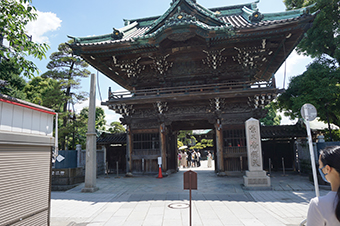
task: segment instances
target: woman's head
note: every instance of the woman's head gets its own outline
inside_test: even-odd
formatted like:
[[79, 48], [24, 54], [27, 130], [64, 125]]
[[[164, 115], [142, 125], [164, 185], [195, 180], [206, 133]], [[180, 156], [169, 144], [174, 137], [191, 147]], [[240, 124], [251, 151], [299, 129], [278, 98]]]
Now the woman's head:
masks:
[[322, 150], [320, 153], [319, 163], [322, 167], [327, 165], [333, 168], [339, 173], [340, 173], [340, 146], [329, 146]]
[[319, 162], [321, 171], [326, 177], [326, 179], [330, 182], [332, 187], [332, 191], [336, 191], [337, 193], [338, 200], [336, 206], [335, 213], [336, 217], [340, 223], [340, 146], [332, 146], [324, 149], [320, 152]]

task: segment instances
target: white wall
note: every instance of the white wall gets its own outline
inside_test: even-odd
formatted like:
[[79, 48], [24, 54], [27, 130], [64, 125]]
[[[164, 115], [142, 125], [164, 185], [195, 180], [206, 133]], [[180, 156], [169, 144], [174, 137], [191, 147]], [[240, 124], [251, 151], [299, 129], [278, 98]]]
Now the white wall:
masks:
[[4, 131], [19, 133], [31, 134], [44, 136], [48, 136], [52, 137], [53, 133], [53, 119], [54, 115], [20, 106], [0, 101], [0, 131], [6, 132]]

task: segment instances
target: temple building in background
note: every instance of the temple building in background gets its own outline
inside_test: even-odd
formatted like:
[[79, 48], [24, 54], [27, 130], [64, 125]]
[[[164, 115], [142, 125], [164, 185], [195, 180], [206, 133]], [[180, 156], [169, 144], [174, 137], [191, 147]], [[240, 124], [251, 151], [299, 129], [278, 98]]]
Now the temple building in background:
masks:
[[127, 90], [123, 92], [108, 92], [108, 100], [102, 103], [122, 116], [121, 121], [127, 127], [126, 150], [126, 172], [158, 172], [157, 157], [162, 157], [162, 171], [177, 171], [177, 135], [180, 130], [213, 129], [216, 172], [228, 175], [248, 169], [245, 123], [249, 118], [261, 119], [266, 113], [262, 108], [275, 99], [280, 90], [276, 88], [274, 75], [299, 42], [305, 33], [312, 25], [315, 15], [310, 13], [308, 8], [278, 13], [261, 13], [257, 6], [258, 2], [207, 9], [195, 0], [172, 0], [169, 8], [163, 15], [136, 19], [125, 19], [123, 27], [105, 35], [86, 37], [70, 37], [75, 41], [70, 45], [74, 52], [113, 81]]

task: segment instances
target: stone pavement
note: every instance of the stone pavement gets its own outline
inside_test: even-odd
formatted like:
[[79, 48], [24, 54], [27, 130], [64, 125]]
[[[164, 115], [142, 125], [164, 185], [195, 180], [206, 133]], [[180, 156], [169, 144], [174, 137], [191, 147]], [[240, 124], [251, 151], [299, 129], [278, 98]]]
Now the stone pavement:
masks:
[[[121, 226], [182, 226], [189, 226], [189, 190], [183, 190], [183, 173], [188, 169], [181, 169], [179, 172], [157, 180], [155, 175], [141, 175], [127, 178], [122, 175], [118, 178], [114, 175], [100, 176], [97, 180], [98, 191], [94, 193], [81, 193], [84, 183], [66, 192], [51, 192], [51, 226]], [[198, 173], [198, 190], [192, 190], [192, 226], [217, 226], [222, 225], [239, 226], [243, 225], [250, 226], [273, 226], [298, 225], [306, 217], [309, 200], [315, 196], [313, 184], [306, 177], [294, 174], [283, 176], [279, 173], [273, 173], [271, 179], [272, 185], [271, 189], [263, 190], [248, 190], [243, 188], [243, 177], [217, 177], [212, 169], [206, 167], [206, 161], [202, 161], [202, 167], [190, 169]], [[320, 190], [320, 194], [323, 195], [330, 191], [330, 186]]]

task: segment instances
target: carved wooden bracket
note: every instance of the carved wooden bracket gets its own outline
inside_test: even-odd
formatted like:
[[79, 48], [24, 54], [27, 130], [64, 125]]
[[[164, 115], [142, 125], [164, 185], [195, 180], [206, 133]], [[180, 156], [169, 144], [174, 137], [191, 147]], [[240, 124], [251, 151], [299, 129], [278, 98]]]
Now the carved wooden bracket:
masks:
[[121, 69], [121, 71], [126, 73], [129, 79], [130, 78], [137, 78], [141, 71], [145, 69], [145, 65], [141, 65], [137, 62], [142, 58], [140, 57], [136, 59], [128, 60], [127, 60], [119, 62], [118, 61], [115, 56], [112, 56], [113, 60], [112, 62], [114, 67], [117, 67]]
[[275, 99], [276, 95], [277, 94], [272, 94], [268, 93], [270, 94], [264, 94], [258, 95], [260, 94], [255, 95], [252, 97], [248, 97], [248, 105], [256, 109], [258, 108], [262, 108], [262, 109], [267, 105], [274, 99]]
[[151, 68], [155, 70], [158, 74], [164, 76], [168, 69], [172, 67], [173, 63], [174, 62], [170, 62], [170, 64], [166, 59], [169, 55], [168, 53], [167, 55], [159, 57], [153, 57], [149, 56], [153, 61], [152, 65], [151, 63]]
[[210, 106], [212, 109], [212, 110], [216, 112], [216, 111], [220, 111], [224, 108], [225, 102], [225, 100], [217, 97], [218, 98], [210, 99]]
[[133, 105], [119, 104], [111, 104], [113, 105], [108, 105], [109, 109], [114, 110], [115, 112], [124, 116], [129, 116], [134, 113]]
[[221, 53], [226, 49], [224, 48], [220, 50], [215, 50], [207, 51], [203, 50], [203, 52], [207, 54], [207, 58], [206, 59], [202, 59], [203, 64], [207, 64], [210, 67], [215, 70], [217, 69], [217, 67], [221, 66], [224, 61], [225, 63], [227, 59], [228, 58], [221, 55]]
[[266, 48], [266, 39], [263, 39], [261, 45], [257, 46], [240, 48], [234, 47], [234, 49], [238, 51], [237, 55], [232, 57], [234, 61], [236, 61], [245, 69], [255, 70], [261, 67], [264, 63], [268, 61], [268, 56], [270, 56], [273, 52], [268, 48]]
[[154, 103], [154, 105], [156, 109], [159, 114], [163, 114], [164, 111], [165, 113], [168, 109], [167, 102], [165, 102], [157, 101], [155, 105]]

